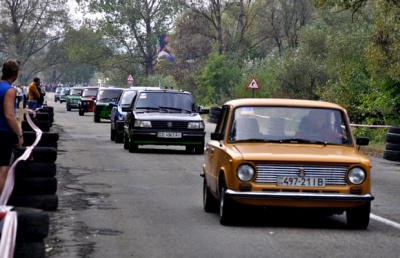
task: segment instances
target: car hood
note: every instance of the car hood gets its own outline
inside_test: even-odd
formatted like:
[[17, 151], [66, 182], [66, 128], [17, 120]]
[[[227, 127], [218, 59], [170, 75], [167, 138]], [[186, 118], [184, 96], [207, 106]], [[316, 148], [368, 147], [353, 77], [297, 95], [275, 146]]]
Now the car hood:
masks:
[[91, 96], [87, 96], [89, 97], [81, 97], [82, 100], [86, 100], [87, 101], [88, 100], [93, 101], [93, 97]]
[[78, 99], [81, 97], [78, 95], [71, 95], [67, 97], [70, 99], [75, 99], [73, 100]]
[[329, 163], [336, 163], [339, 161], [342, 163], [359, 163], [368, 161], [369, 159], [351, 146], [345, 147], [342, 145], [335, 145], [299, 144], [279, 144], [263, 143], [261, 144], [257, 143], [247, 144], [238, 143], [234, 145], [234, 149], [241, 155], [244, 160], [253, 160], [274, 161], [278, 162], [282, 161], [289, 162], [306, 162]]
[[138, 117], [136, 118], [141, 120], [162, 121], [166, 121], [164, 120], [173, 121], [198, 121], [202, 120], [201, 116], [197, 113], [175, 113], [155, 112], [148, 112], [144, 113], [140, 112], [135, 112], [135, 117]]

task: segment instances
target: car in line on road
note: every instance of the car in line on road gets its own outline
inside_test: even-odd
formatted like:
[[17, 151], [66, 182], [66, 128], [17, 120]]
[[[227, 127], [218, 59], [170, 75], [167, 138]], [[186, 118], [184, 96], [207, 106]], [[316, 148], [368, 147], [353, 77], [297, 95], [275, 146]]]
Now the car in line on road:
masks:
[[211, 139], [206, 145], [205, 161], [201, 175], [203, 179], [203, 204], [205, 212], [219, 212], [221, 225], [228, 225], [235, 221], [235, 210], [241, 206], [305, 208], [311, 210], [322, 211], [330, 215], [346, 213], [348, 228], [363, 229], [368, 227], [370, 215], [371, 202], [374, 198], [371, 193], [370, 159], [359, 151], [358, 147], [368, 144], [369, 140], [365, 138], [354, 139], [346, 110], [336, 104], [319, 101], [279, 99], [238, 99], [229, 101], [223, 105], [215, 130], [211, 135]]
[[66, 100], [66, 99], [69, 94], [70, 89], [69, 87], [65, 87], [61, 90], [60, 94], [59, 99], [60, 104], [67, 101]]
[[78, 102], [79, 115], [84, 117], [84, 113], [87, 112], [93, 112], [94, 108], [94, 100], [96, 97], [99, 87], [88, 86], [83, 89], [82, 93]]
[[138, 92], [132, 101], [131, 106], [121, 110], [127, 113], [124, 126], [124, 133], [123, 140], [125, 149], [129, 149], [129, 153], [137, 152], [140, 145], [168, 145], [185, 146], [186, 152], [190, 153], [194, 151], [197, 154], [204, 154], [205, 130], [204, 123], [200, 114], [206, 114], [210, 111], [203, 109], [196, 105], [190, 93], [186, 91], [176, 90], [157, 89], [159, 90], [144, 90]]
[[54, 102], [60, 101], [59, 100], [60, 98], [60, 94], [63, 88], [64, 87], [59, 87], [55, 90], [54, 97]]
[[82, 87], [71, 87], [69, 93], [67, 96], [66, 101], [66, 107], [67, 111], [71, 111], [73, 109], [78, 109], [79, 107], [79, 100], [81, 96], [82, 92], [84, 88]]
[[94, 101], [94, 122], [98, 123], [99, 122], [103, 119], [110, 119], [111, 115], [111, 113], [112, 105], [108, 104], [111, 102], [115, 102], [122, 91], [124, 89], [120, 88], [116, 88], [112, 87], [106, 88], [107, 87], [103, 87], [98, 90], [96, 97]]
[[122, 112], [122, 108], [130, 107], [132, 101], [134, 97], [139, 90], [154, 89], [160, 89], [157, 87], [147, 87], [136, 86], [127, 88], [122, 91], [115, 102], [109, 102], [110, 106], [112, 106], [110, 118], [111, 119], [110, 140], [116, 143], [122, 143], [123, 141], [124, 123], [127, 112], [123, 111]]

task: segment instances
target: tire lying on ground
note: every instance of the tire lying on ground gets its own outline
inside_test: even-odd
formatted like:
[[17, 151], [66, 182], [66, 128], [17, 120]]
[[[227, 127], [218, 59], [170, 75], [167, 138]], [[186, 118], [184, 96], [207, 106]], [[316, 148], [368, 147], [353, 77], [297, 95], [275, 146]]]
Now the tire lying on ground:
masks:
[[48, 236], [49, 230], [49, 225], [50, 221], [48, 213], [39, 209], [20, 207], [15, 207], [11, 210], [17, 212], [17, 235], [16, 237], [17, 241], [33, 241], [42, 240]]
[[15, 169], [15, 178], [22, 177], [53, 177], [55, 176], [57, 171], [57, 167], [55, 163], [47, 163], [28, 161], [19, 161]]
[[11, 196], [16, 195], [51, 195], [57, 193], [57, 179], [54, 177], [17, 177], [15, 180], [15, 184]]
[[[50, 132], [42, 132], [42, 134], [41, 138], [37, 144], [37, 146], [46, 147], [53, 147], [57, 149], [58, 145], [57, 143], [59, 139], [59, 135], [58, 133]], [[36, 132], [32, 131], [24, 131], [23, 134], [24, 142], [23, 146], [31, 146], [34, 142], [36, 139]]]
[[11, 196], [7, 204], [13, 206], [22, 207], [26, 207], [40, 209], [46, 211], [53, 211], [57, 210], [59, 201], [58, 199], [58, 195], [54, 194], [52, 195], [27, 195]]
[[[50, 118], [49, 113], [36, 113], [36, 115], [30, 113], [29, 115], [31, 118], [31, 120], [36, 121], [50, 121]], [[24, 116], [24, 121], [27, 121], [26, 113], [24, 113], [23, 118]]]
[[[35, 146], [32, 151], [30, 156], [28, 160], [34, 161], [37, 162], [43, 162], [48, 163], [55, 162], [57, 158], [57, 149], [53, 147], [45, 147]], [[14, 161], [18, 158], [25, 152], [26, 148], [27, 147], [21, 147], [14, 150]]]
[[389, 150], [385, 150], [384, 149], [382, 158], [387, 160], [394, 161], [400, 161], [400, 149], [399, 151]]
[[[51, 123], [50, 121], [33, 121], [33, 122], [40, 130], [44, 132], [48, 132], [50, 131]], [[34, 131], [32, 127], [29, 125], [28, 121], [21, 121], [21, 125], [22, 131]]]
[[46, 257], [46, 253], [45, 244], [43, 240], [39, 241], [29, 241], [31, 242], [25, 241], [16, 241], [16, 243], [14, 251], [14, 258], [28, 258], [26, 257], [33, 258], [44, 258]]

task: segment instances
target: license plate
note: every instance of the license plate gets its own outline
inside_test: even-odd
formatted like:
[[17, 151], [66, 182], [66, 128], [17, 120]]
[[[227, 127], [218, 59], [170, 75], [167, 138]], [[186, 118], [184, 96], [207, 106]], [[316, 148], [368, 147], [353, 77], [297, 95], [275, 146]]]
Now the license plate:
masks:
[[182, 133], [165, 132], [158, 132], [157, 135], [157, 137], [162, 138], [180, 138], [182, 137]]
[[305, 187], [325, 187], [325, 178], [307, 177], [277, 177], [277, 186], [286, 186]]

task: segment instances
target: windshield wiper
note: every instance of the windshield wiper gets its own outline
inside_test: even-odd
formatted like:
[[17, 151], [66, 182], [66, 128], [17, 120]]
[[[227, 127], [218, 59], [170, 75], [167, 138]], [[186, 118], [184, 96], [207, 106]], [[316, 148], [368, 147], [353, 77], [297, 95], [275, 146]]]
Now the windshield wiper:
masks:
[[283, 139], [277, 140], [277, 142], [284, 143], [303, 143], [320, 144], [327, 145], [327, 142], [315, 140], [311, 140], [300, 138], [285, 138], [287, 139]]
[[166, 110], [172, 110], [181, 112], [184, 111], [191, 113], [191, 111], [185, 109], [172, 107], [160, 106], [159, 109]]

